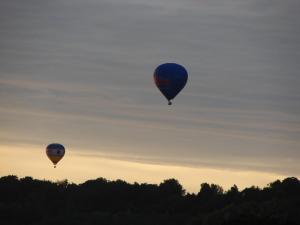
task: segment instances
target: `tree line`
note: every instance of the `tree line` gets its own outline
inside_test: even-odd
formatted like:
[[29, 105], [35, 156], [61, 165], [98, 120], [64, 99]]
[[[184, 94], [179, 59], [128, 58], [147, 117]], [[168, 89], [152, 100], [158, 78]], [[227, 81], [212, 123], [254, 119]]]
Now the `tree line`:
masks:
[[254, 186], [239, 190], [235, 184], [225, 192], [222, 187], [216, 184], [201, 183], [199, 193], [187, 193], [176, 179], [168, 179], [159, 184], [135, 183], [131, 184], [121, 180], [110, 181], [103, 178], [87, 181], [81, 184], [70, 183], [66, 180], [55, 182], [34, 179], [30, 177], [19, 178], [15, 175], [0, 177], [0, 223], [7, 225], [44, 225], [56, 224], [88, 225], [92, 224], [115, 225], [223, 225], [245, 225], [262, 224], [267, 225], [300, 224], [300, 181], [294, 177], [290, 177], [281, 181], [277, 180], [262, 188]]

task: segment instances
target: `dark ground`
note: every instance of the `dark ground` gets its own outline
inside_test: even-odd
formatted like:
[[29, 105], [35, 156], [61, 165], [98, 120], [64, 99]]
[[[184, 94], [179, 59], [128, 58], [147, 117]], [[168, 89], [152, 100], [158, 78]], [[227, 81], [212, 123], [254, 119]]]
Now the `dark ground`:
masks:
[[45, 224], [84, 225], [94, 224], [113, 225], [219, 225], [249, 225], [255, 225], [300, 224], [300, 181], [296, 178], [290, 177], [282, 181], [278, 180], [261, 189], [253, 186], [240, 191], [235, 185], [225, 193], [219, 185], [203, 183], [198, 193], [194, 194], [185, 193], [183, 187], [174, 179], [165, 180], [160, 185], [150, 184], [130, 184], [121, 180], [111, 181], [101, 178], [90, 180], [78, 185], [68, 183], [67, 180], [54, 183], [49, 181], [37, 180], [27, 177], [19, 179], [15, 176], [0, 177], [0, 224], [7, 225]]

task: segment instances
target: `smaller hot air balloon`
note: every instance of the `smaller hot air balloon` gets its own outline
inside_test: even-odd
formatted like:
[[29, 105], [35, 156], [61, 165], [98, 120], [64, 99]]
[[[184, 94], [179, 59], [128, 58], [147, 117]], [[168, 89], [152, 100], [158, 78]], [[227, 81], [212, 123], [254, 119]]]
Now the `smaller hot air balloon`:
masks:
[[52, 162], [54, 164], [54, 168], [56, 168], [56, 164], [63, 158], [65, 153], [65, 149], [63, 145], [56, 143], [51, 143], [53, 144], [49, 144], [46, 149], [46, 153], [48, 157]]
[[168, 101], [169, 106], [170, 105], [172, 104], [171, 100], [175, 98], [178, 93], [183, 89], [187, 82], [188, 76], [186, 69], [182, 66], [178, 64], [174, 63], [167, 63], [159, 65], [155, 70], [154, 73], [154, 79], [155, 83], [158, 88]]

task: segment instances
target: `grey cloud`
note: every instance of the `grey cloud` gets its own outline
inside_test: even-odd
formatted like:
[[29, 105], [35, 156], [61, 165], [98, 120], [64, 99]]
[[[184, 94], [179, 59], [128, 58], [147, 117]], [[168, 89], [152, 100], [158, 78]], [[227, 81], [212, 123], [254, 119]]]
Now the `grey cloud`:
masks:
[[[0, 119], [5, 131], [1, 137], [2, 141], [14, 135], [19, 136], [21, 141], [28, 140], [40, 144], [56, 138], [61, 138], [72, 146], [87, 147], [99, 151], [99, 146], [114, 146], [112, 154], [136, 154], [146, 158], [171, 158], [176, 165], [180, 158], [187, 158], [184, 163], [189, 164], [190, 158], [200, 158], [197, 163], [190, 161], [191, 165], [216, 159], [214, 166], [235, 167], [225, 162], [232, 156], [246, 165], [262, 160], [269, 168], [277, 167], [276, 171], [287, 171], [287, 161], [298, 157], [300, 118], [299, 66], [300, 50], [298, 1], [256, 0], [240, 1], [236, 0], [174, 1], [169, 0], [159, 1], [116, 0], [104, 1], [88, 0], [36, 1], [5, 0], [0, 2], [0, 104], [5, 108], [0, 111]], [[188, 85], [175, 101], [173, 108], [165, 107], [165, 101], [153, 85], [152, 73], [156, 65], [167, 60], [185, 64], [190, 74]], [[284, 163], [274, 166], [283, 158]], [[300, 169], [296, 166], [291, 171]]]

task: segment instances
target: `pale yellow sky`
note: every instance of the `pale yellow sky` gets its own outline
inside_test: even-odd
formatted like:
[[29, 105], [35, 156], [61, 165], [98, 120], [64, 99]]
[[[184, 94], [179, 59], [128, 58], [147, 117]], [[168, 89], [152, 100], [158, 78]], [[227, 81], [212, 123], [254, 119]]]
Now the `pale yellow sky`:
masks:
[[[241, 188], [251, 185], [263, 186], [277, 179], [293, 176], [300, 177], [300, 63], [300, 22], [299, 15], [300, 1], [291, 0], [266, 2], [257, 0], [244, 1], [218, 0], [211, 1], [179, 0], [102, 0], [84, 0], [36, 1], [0, 1], [0, 125], [0, 176], [12, 174], [55, 180], [66, 179], [76, 182], [103, 177], [110, 179], [123, 179], [129, 182], [159, 183], [168, 178], [177, 178], [187, 190], [198, 192], [201, 182], [218, 183], [226, 189], [235, 183]], [[158, 65], [167, 62], [174, 62], [182, 65], [187, 69], [189, 76], [187, 85], [175, 99], [170, 107], [153, 82], [153, 72]], [[66, 146], [66, 156], [54, 170], [45, 154], [45, 146], [56, 141]]]
[[70, 182], [81, 183], [89, 179], [95, 179], [99, 177], [103, 177], [109, 180], [122, 179], [131, 183], [135, 182], [144, 183], [161, 183], [164, 179], [173, 178], [178, 179], [188, 192], [198, 192], [201, 183], [206, 182], [219, 184], [226, 190], [235, 184], [241, 189], [254, 184], [262, 187], [277, 179], [283, 179], [284, 176], [276, 174], [261, 172], [241, 170], [237, 171], [231, 170], [204, 168], [206, 167], [192, 167], [165, 165], [159, 165], [144, 163], [112, 159], [99, 155], [84, 153], [83, 155], [79, 150], [69, 151], [67, 148], [65, 157], [59, 163], [55, 170], [45, 153], [45, 150], [41, 147], [24, 145], [14, 146], [10, 146], [0, 145], [0, 176], [5, 176], [11, 174], [16, 175], [20, 177], [29, 176], [40, 179], [45, 179], [55, 181], [64, 179], [68, 179]]

